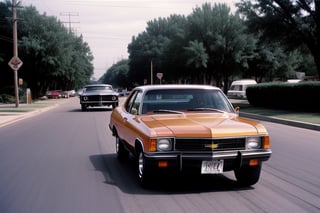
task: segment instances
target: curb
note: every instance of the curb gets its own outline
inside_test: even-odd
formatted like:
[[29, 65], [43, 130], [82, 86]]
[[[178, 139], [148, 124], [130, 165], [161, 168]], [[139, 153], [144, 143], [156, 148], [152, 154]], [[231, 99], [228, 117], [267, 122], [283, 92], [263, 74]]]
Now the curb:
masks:
[[12, 118], [2, 122], [1, 121], [0, 119], [0, 128], [11, 124], [21, 120], [23, 120], [30, 117], [40, 114], [54, 108], [58, 106], [60, 104], [53, 104], [53, 105], [46, 107], [38, 109], [25, 113], [17, 114], [13, 116], [12, 117]]
[[240, 116], [243, 117], [264, 121], [276, 123], [282, 124], [286, 125], [291, 126], [313, 130], [320, 131], [320, 125], [316, 124], [309, 123], [305, 122], [299, 122], [291, 120], [278, 118], [273, 117], [263, 116], [257, 114], [247, 113], [240, 112]]

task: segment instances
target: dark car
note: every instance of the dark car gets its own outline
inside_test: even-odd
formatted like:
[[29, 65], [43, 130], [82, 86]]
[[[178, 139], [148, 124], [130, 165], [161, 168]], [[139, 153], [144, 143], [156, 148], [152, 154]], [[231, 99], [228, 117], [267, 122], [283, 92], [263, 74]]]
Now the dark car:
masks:
[[113, 108], [117, 107], [119, 102], [118, 93], [114, 91], [111, 85], [107, 84], [91, 84], [93, 85], [88, 85], [84, 87], [83, 91], [80, 95], [80, 102], [82, 111], [84, 111], [88, 109], [88, 107], [107, 106], [112, 106], [112, 109]]
[[259, 180], [262, 163], [270, 158], [271, 154], [269, 136], [265, 127], [258, 122], [240, 117], [227, 98], [219, 88], [209, 86], [187, 85], [160, 85], [156, 86], [143, 86], [135, 88], [131, 93], [124, 104], [113, 110], [110, 119], [109, 127], [115, 137], [116, 151], [118, 158], [122, 159], [127, 158], [130, 152], [136, 157], [138, 177], [142, 184], [157, 183], [154, 179], [158, 174], [169, 173], [192, 173], [205, 175], [210, 174], [220, 174], [227, 171], [234, 171], [238, 183], [245, 186], [253, 185]]

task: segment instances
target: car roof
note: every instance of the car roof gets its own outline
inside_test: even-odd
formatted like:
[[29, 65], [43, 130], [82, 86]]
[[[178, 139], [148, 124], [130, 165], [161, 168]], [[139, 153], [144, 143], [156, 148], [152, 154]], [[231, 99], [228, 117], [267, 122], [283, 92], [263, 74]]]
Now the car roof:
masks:
[[168, 84], [164, 85], [149, 85], [139, 86], [134, 89], [139, 89], [145, 91], [153, 90], [164, 89], [206, 89], [221, 90], [217, 87], [206, 85], [191, 85], [183, 84], [185, 85], [175, 84]]
[[240, 84], [256, 84], [258, 83], [254, 80], [250, 79], [242, 79], [244, 80], [239, 80], [233, 81], [231, 85]]

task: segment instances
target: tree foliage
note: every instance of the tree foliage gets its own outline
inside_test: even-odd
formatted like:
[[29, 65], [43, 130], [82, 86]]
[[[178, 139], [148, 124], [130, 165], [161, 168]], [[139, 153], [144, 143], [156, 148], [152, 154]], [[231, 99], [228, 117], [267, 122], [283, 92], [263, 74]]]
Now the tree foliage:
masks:
[[126, 88], [130, 87], [130, 83], [128, 77], [127, 79], [129, 68], [128, 61], [129, 60], [126, 59], [122, 60], [110, 67], [107, 71], [99, 80], [99, 82], [100, 82], [113, 85], [113, 87], [122, 88]]
[[[83, 41], [82, 36], [77, 36], [66, 29], [61, 22], [54, 17], [39, 14], [35, 7], [29, 6], [24, 8], [18, 8], [18, 36], [19, 58], [23, 61], [23, 65], [19, 70], [19, 78], [24, 79], [26, 86], [30, 88], [34, 96], [44, 95], [47, 90], [56, 89], [68, 90], [81, 87], [89, 81], [93, 73], [93, 67], [92, 63], [93, 57], [87, 43]], [[12, 48], [0, 49], [0, 56], [4, 56], [2, 63], [0, 60], [0, 67], [4, 72], [12, 74], [10, 68], [7, 64], [12, 56]], [[9, 21], [4, 25], [1, 24], [0, 32], [0, 36], [5, 35], [12, 34], [12, 27]], [[1, 8], [0, 15], [1, 21], [6, 19], [1, 18], [8, 15], [13, 16], [8, 5], [0, 4]], [[11, 76], [6, 75], [5, 79], [1, 80], [1, 84], [6, 85], [11, 84]], [[7, 46], [12, 46], [11, 40], [0, 40], [2, 47], [2, 43]]]
[[256, 34], [249, 32], [244, 21], [239, 15], [231, 13], [229, 7], [225, 4], [214, 4], [206, 3], [200, 7], [196, 7], [188, 17], [183, 16], [173, 15], [167, 18], [160, 18], [149, 22], [145, 31], [134, 37], [128, 47], [129, 57], [129, 78], [133, 80], [138, 84], [142, 84], [144, 79], [147, 79], [149, 84], [151, 65], [152, 60], [154, 73], [160, 72], [164, 74], [164, 82], [185, 82], [194, 83], [215, 84], [219, 86], [223, 84], [228, 85], [230, 78], [243, 75], [264, 77], [266, 72], [253, 73], [249, 66], [254, 63], [259, 55], [258, 49], [259, 39]]
[[[213, 78], [217, 81], [216, 84], [220, 86], [222, 79], [227, 86], [228, 80], [231, 75], [237, 75], [240, 71], [242, 67], [246, 67], [248, 62], [247, 60], [252, 57], [255, 39], [251, 35], [246, 33], [246, 27], [239, 16], [231, 14], [230, 9], [226, 4], [216, 4], [212, 5], [207, 3], [201, 7], [197, 7], [188, 18], [190, 39], [193, 40], [198, 40], [203, 43], [209, 58], [207, 68], [204, 72], [207, 79], [211, 79]], [[203, 82], [208, 84], [211, 80]]]
[[188, 57], [187, 64], [185, 65], [192, 66], [197, 69], [206, 68], [207, 66], [209, 56], [208, 55], [206, 52], [206, 50], [202, 42], [198, 42], [197, 40], [193, 41], [189, 41], [189, 46], [185, 47], [186, 53]]
[[262, 31], [264, 40], [272, 40], [281, 41], [281, 43], [289, 49], [295, 49], [300, 48], [304, 44], [309, 50], [314, 59], [317, 68], [318, 76], [320, 76], [320, 0], [254, 0], [256, 1], [243, 0], [237, 4], [240, 13], [243, 14], [251, 31]]
[[[237, 78], [254, 78], [259, 81], [285, 80], [289, 78], [295, 78], [295, 71], [304, 72], [310, 75], [314, 75], [314, 63], [310, 59], [310, 54], [301, 43], [301, 37], [297, 31], [301, 33], [308, 28], [314, 26], [307, 13], [299, 12], [299, 6], [314, 15], [312, 6], [308, 9], [310, 2], [299, 1], [291, 7], [287, 6], [283, 3], [291, 3], [287, 0], [267, 1], [252, 1], [243, 0], [238, 5], [239, 11], [233, 15], [226, 4], [213, 4], [207, 3], [195, 8], [191, 14], [187, 16], [172, 15], [167, 18], [159, 18], [149, 22], [145, 31], [134, 37], [128, 46], [129, 58], [129, 72], [128, 77], [137, 84], [141, 84], [146, 81], [150, 84], [151, 64], [152, 60], [154, 76], [158, 71], [164, 74], [163, 82], [181, 82], [211, 84], [219, 86], [226, 85], [225, 91], [230, 81]], [[298, 20], [300, 15], [301, 20], [295, 24], [300, 28], [295, 31], [290, 24], [290, 18], [284, 22], [286, 15], [285, 9], [293, 10], [297, 10], [294, 19]], [[282, 2], [281, 7], [277, 7], [276, 2]], [[316, 35], [311, 30], [308, 35]], [[289, 35], [284, 39], [284, 35]]]

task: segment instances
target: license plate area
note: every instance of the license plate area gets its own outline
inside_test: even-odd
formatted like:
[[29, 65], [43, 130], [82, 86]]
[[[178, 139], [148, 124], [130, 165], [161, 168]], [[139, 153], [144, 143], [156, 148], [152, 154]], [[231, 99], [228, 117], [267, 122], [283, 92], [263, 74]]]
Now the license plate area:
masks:
[[219, 174], [223, 173], [223, 169], [224, 161], [222, 160], [213, 160], [211, 161], [202, 161], [201, 170], [201, 174]]

